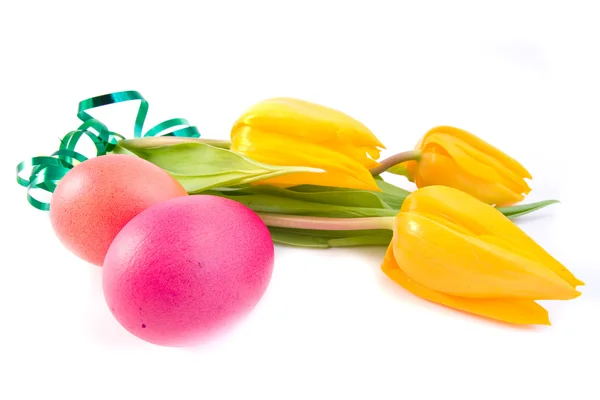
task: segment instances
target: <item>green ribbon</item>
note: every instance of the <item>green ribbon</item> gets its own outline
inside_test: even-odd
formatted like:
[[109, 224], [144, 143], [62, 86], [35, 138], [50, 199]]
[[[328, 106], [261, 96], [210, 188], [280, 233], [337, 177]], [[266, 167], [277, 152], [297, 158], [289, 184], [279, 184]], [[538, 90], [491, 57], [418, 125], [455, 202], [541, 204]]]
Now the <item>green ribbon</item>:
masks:
[[[73, 168], [76, 162], [85, 162], [88, 158], [75, 150], [80, 139], [86, 137], [92, 141], [96, 149], [96, 156], [102, 156], [111, 151], [116, 145], [118, 140], [125, 138], [121, 135], [108, 129], [106, 125], [89, 115], [87, 111], [102, 106], [135, 100], [141, 100], [135, 121], [134, 138], [157, 136], [200, 137], [200, 134], [195, 126], [190, 126], [187, 120], [180, 118], [171, 119], [160, 123], [150, 129], [143, 135], [143, 126], [150, 106], [138, 91], [123, 91], [94, 97], [84, 100], [79, 103], [77, 116], [83, 123], [75, 130], [68, 133], [62, 138], [59, 149], [49, 156], [34, 157], [18, 164], [16, 168], [18, 184], [27, 188], [27, 199], [32, 206], [40, 210], [49, 211], [50, 204], [37, 199], [31, 194], [32, 189], [40, 189], [53, 193], [58, 183], [69, 170]], [[28, 178], [24, 178], [21, 173], [31, 167], [31, 172]], [[181, 127], [168, 133], [163, 132], [176, 127]]]

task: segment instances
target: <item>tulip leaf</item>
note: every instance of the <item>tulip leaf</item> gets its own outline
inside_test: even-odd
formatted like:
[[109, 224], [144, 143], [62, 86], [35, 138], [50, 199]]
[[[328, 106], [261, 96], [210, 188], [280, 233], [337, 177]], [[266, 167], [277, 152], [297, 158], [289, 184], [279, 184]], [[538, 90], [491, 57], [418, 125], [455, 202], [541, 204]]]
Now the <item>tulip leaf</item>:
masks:
[[153, 148], [163, 146], [186, 143], [202, 143], [221, 148], [230, 149], [231, 142], [227, 140], [209, 139], [205, 138], [187, 137], [165, 136], [149, 136], [131, 139], [124, 139], [118, 142], [121, 147], [141, 149], [144, 148]]
[[411, 192], [405, 190], [385, 181], [380, 177], [376, 175], [375, 181], [381, 191], [379, 192], [329, 187], [323, 187], [311, 185], [307, 185], [297, 186], [290, 189], [296, 192], [309, 192], [313, 193], [318, 192], [331, 192], [346, 193], [350, 196], [357, 196], [359, 192], [360, 194], [368, 193], [372, 196], [375, 196], [379, 198], [383, 207], [399, 210], [404, 200]]
[[216, 190], [225, 192], [229, 195], [253, 195], [262, 194], [318, 203], [351, 207], [392, 209], [389, 205], [373, 192], [363, 190], [349, 189], [345, 189], [307, 185], [298, 186], [290, 188], [281, 188], [268, 185], [261, 185], [257, 186], [249, 186], [234, 188], [220, 188]]
[[315, 168], [290, 166], [272, 166], [255, 161], [244, 156], [226, 149], [213, 146], [206, 143], [194, 142], [159, 144], [153, 147], [127, 140], [119, 142], [116, 148], [116, 153], [123, 152], [123, 149], [160, 167], [174, 177], [191, 194], [200, 193], [214, 187], [225, 186], [236, 186], [292, 173], [305, 172], [319, 173], [324, 171]]
[[525, 215], [541, 209], [553, 204], [560, 203], [556, 200], [546, 200], [532, 203], [513, 206], [503, 207], [498, 207], [497, 210], [501, 212], [510, 219], [514, 219]]
[[240, 187], [220, 187], [216, 190], [232, 195], [242, 195], [265, 194], [276, 196], [291, 198], [313, 202], [352, 207], [353, 206], [360, 207], [392, 209], [398, 211], [404, 200], [410, 193], [410, 192], [379, 179], [375, 180], [382, 192], [376, 192], [363, 190], [309, 185], [301, 185], [285, 189], [266, 185], [255, 186], [247, 185]]
[[274, 227], [268, 228], [275, 243], [302, 247], [317, 248], [344, 247], [367, 246], [387, 246], [391, 242], [392, 236], [392, 232], [387, 230], [366, 230], [344, 231], [330, 231], [308, 230]]
[[385, 207], [365, 207], [323, 203], [279, 195], [259, 193], [247, 193], [228, 190], [212, 190], [205, 193], [235, 200], [247, 206], [256, 212], [275, 213], [290, 215], [341, 218], [374, 217], [395, 216], [398, 211]]
[[382, 200], [390, 207], [395, 210], [399, 211], [402, 204], [405, 199], [411, 192], [400, 188], [392, 184], [387, 182], [380, 178], [378, 180], [376, 177], [375, 181], [378, 186], [381, 190], [381, 192], [372, 192], [376, 195]]

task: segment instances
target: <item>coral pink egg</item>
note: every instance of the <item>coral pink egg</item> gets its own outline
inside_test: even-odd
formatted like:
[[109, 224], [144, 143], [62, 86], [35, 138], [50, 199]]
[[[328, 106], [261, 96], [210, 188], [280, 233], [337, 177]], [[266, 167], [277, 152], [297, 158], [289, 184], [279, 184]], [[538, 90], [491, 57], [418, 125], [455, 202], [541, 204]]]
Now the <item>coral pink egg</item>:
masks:
[[262, 297], [271, 279], [274, 257], [274, 247], [269, 231], [260, 218], [249, 208], [232, 200], [206, 195], [196, 195], [170, 200], [147, 209], [131, 220], [116, 237], [107, 254], [103, 269], [103, 288], [106, 301], [112, 313], [124, 328], [145, 341], [164, 346], [181, 346], [194, 345], [213, 336], [250, 312]]
[[50, 217], [53, 228], [61, 242], [73, 253], [84, 260], [98, 266], [102, 265], [108, 248], [119, 231], [136, 215], [150, 206], [175, 197], [187, 196], [185, 189], [165, 171], [153, 164], [138, 157], [127, 155], [106, 155], [90, 159], [77, 165], [63, 177], [52, 196], [50, 207]]

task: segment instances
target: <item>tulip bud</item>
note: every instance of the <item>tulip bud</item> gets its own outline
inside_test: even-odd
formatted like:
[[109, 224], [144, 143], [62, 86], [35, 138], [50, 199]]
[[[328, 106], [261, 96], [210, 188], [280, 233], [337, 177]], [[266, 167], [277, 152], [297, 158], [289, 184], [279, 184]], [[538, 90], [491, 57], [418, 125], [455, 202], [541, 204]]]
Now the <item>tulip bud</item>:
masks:
[[430, 186], [411, 193], [405, 200], [395, 221], [393, 238], [382, 266], [383, 271], [393, 280], [414, 294], [430, 301], [471, 313], [507, 322], [521, 324], [549, 324], [547, 312], [533, 300], [564, 300], [576, 298], [581, 294], [574, 287], [584, 284], [498, 210], [459, 190], [443, 186]]
[[231, 132], [231, 150], [263, 163], [278, 166], [298, 166], [318, 168], [326, 172], [321, 174], [300, 173], [264, 180], [259, 183], [282, 187], [290, 187], [304, 184], [379, 191], [378, 186], [368, 169], [378, 166], [376, 160], [384, 146], [366, 126], [342, 112], [305, 101], [286, 98], [277, 98], [261, 102], [248, 109], [236, 122]]
[[504, 153], [472, 134], [457, 128], [446, 126], [441, 126], [432, 129], [423, 136], [415, 148], [422, 153], [418, 161], [408, 161], [388, 170], [391, 172], [405, 175], [420, 188], [433, 185], [443, 185], [459, 189], [488, 204], [499, 206], [507, 206], [520, 202], [531, 190], [524, 178], [532, 179], [530, 173], [518, 162]]

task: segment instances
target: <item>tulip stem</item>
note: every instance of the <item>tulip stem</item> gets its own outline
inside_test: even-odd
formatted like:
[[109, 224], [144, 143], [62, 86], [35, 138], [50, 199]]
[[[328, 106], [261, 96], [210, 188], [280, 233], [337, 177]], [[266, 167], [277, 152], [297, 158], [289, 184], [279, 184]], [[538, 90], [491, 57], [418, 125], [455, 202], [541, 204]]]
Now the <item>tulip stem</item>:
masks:
[[333, 231], [356, 230], [393, 230], [394, 217], [373, 217], [351, 218], [336, 218], [322, 217], [300, 216], [292, 216], [283, 214], [263, 213], [257, 213], [262, 220], [267, 226], [275, 227]]
[[371, 169], [370, 171], [373, 176], [379, 175], [387, 170], [392, 167], [396, 165], [406, 161], [419, 160], [421, 156], [421, 151], [417, 150], [413, 150], [396, 154], [380, 162], [378, 166]]

